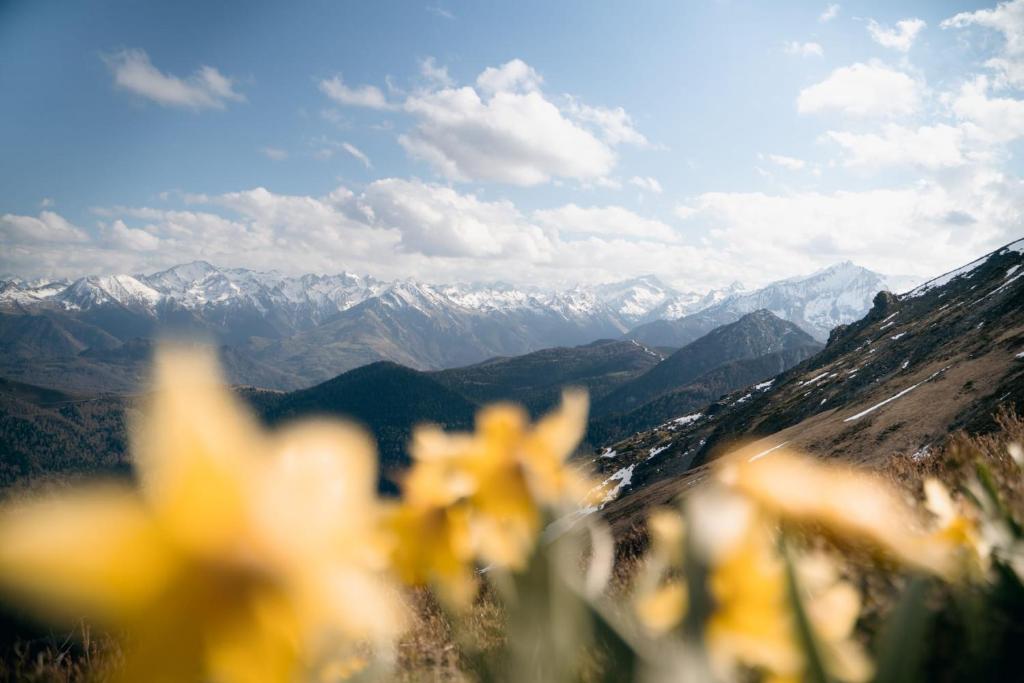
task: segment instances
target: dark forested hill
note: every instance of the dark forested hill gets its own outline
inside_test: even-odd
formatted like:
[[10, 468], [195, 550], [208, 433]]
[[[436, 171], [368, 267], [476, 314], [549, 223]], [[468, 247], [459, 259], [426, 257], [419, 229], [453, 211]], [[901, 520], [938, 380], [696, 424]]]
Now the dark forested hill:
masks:
[[592, 402], [601, 399], [622, 384], [640, 375], [662, 361], [661, 354], [633, 341], [601, 340], [583, 346], [550, 348], [520, 356], [494, 358], [476, 365], [430, 373], [439, 382], [478, 403], [508, 400], [523, 403], [534, 415], [550, 409], [558, 403], [562, 389], [568, 386], [584, 387], [589, 391]]
[[[687, 386], [706, 373], [726, 364], [774, 353], [799, 349], [817, 349], [821, 347], [812, 337], [791, 322], [779, 318], [767, 310], [759, 310], [745, 315], [735, 322], [720, 327], [685, 346], [645, 373], [619, 387], [594, 405], [593, 413], [595, 417], [616, 413], [627, 413], [662, 395]], [[732, 385], [727, 391], [739, 387]]]

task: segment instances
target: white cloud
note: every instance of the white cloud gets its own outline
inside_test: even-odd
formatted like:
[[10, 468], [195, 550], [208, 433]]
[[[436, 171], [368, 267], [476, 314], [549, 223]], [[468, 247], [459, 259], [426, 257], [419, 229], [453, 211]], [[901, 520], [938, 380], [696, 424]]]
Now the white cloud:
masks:
[[1009, 2], [1001, 2], [994, 8], [960, 13], [940, 23], [943, 29], [976, 26], [996, 31], [1003, 35], [1004, 45], [1001, 54], [986, 61], [985, 65], [997, 72], [997, 86], [1024, 87], [1024, 0], [1013, 0]]
[[698, 213], [698, 209], [685, 205], [679, 204], [672, 210], [675, 216], [682, 220], [686, 220], [692, 217]]
[[245, 96], [234, 90], [234, 81], [220, 73], [215, 67], [203, 66], [186, 79], [164, 73], [153, 66], [147, 53], [140, 49], [131, 49], [104, 56], [104, 60], [113, 73], [116, 86], [164, 106], [173, 106], [197, 110], [210, 108], [223, 109], [228, 101], [245, 101]]
[[708, 241], [727, 262], [734, 263], [733, 276], [742, 280], [773, 279], [847, 259], [882, 272], [931, 276], [1019, 236], [1019, 225], [1024, 216], [1024, 187], [1019, 180], [989, 170], [963, 172], [946, 185], [925, 179], [906, 187], [829, 193], [799, 192], [775, 195], [746, 192], [703, 193], [691, 203], [697, 212], [690, 220], [701, 220], [712, 227], [708, 234]]
[[428, 57], [420, 61], [420, 71], [422, 76], [428, 80], [443, 87], [449, 87], [454, 85], [454, 81], [449, 75], [446, 67], [437, 65], [433, 57]]
[[797, 100], [797, 108], [800, 113], [814, 113], [828, 111], [836, 111], [858, 116], [899, 116], [913, 114], [921, 104], [920, 84], [905, 73], [891, 69], [878, 61], [867, 64], [859, 63], [836, 69], [825, 80], [801, 90]]
[[413, 130], [399, 136], [399, 142], [411, 156], [427, 161], [438, 172], [450, 179], [496, 181], [525, 186], [535, 185], [557, 177], [585, 180], [607, 175], [617, 160], [611, 147], [571, 120], [536, 88], [540, 81], [533, 70], [517, 59], [499, 68], [485, 70], [478, 78], [484, 97], [472, 87], [444, 88], [414, 92], [405, 100], [404, 109], [418, 121]]
[[630, 184], [652, 193], [659, 194], [663, 193], [663, 188], [658, 180], [652, 177], [633, 176], [628, 181]]
[[791, 41], [784, 44], [784, 50], [787, 54], [804, 57], [817, 56], [819, 57], [824, 55], [823, 47], [818, 43], [814, 42], [805, 42]]
[[806, 165], [806, 161], [798, 158], [783, 155], [769, 154], [768, 153], [767, 158], [774, 163], [788, 170], [795, 171], [803, 169]]
[[160, 247], [160, 239], [146, 230], [128, 227], [122, 220], [117, 219], [103, 230], [108, 245], [116, 249], [123, 249], [131, 251], [154, 251]]
[[826, 8], [819, 16], [818, 20], [822, 23], [826, 23], [836, 18], [840, 11], [840, 4], [829, 4]]
[[951, 107], [956, 116], [964, 122], [968, 133], [971, 137], [985, 143], [1000, 145], [1024, 136], [1024, 101], [1011, 98], [988, 97], [989, 80], [982, 75], [973, 80], [964, 84], [959, 92], [950, 98]]
[[641, 147], [650, 147], [649, 143], [645, 136], [636, 129], [629, 114], [622, 107], [610, 108], [589, 106], [578, 101], [574, 98], [570, 98], [569, 113], [580, 122], [595, 126], [602, 138], [610, 145], [630, 144]]
[[43, 209], [38, 217], [9, 214], [0, 215], [0, 242], [82, 242], [88, 239], [85, 232], [55, 212]]
[[359, 161], [367, 168], [372, 168], [372, 164], [369, 158], [360, 150], [352, 144], [348, 142], [343, 142], [341, 145], [342, 149]]
[[515, 257], [531, 261], [546, 261], [553, 257], [553, 244], [548, 234], [537, 226], [529, 224], [510, 201], [482, 201], [472, 194], [464, 195], [440, 185], [391, 178], [373, 182], [358, 198], [357, 203], [372, 225], [396, 230], [401, 235], [399, 249], [430, 256], [482, 258]]
[[268, 146], [261, 149], [261, 152], [270, 159], [276, 161], [281, 161], [288, 158], [288, 152], [281, 148]]
[[846, 164], [850, 166], [916, 166], [931, 170], [961, 166], [967, 162], [963, 149], [965, 142], [964, 132], [961, 128], [943, 124], [913, 128], [891, 124], [884, 126], [881, 134], [860, 134], [843, 131], [828, 131], [825, 135], [844, 149], [847, 153]]
[[926, 26], [926, 22], [918, 18], [911, 18], [898, 21], [894, 28], [881, 25], [873, 19], [869, 20], [867, 27], [873, 40], [883, 46], [906, 53], [910, 50], [917, 36]]
[[533, 217], [542, 225], [556, 230], [560, 233], [603, 235], [621, 238], [639, 238], [661, 242], [670, 242], [678, 240], [678, 236], [671, 227], [660, 221], [642, 217], [627, 209], [617, 206], [593, 207], [582, 207], [572, 203], [557, 208], [535, 211]]
[[338, 103], [347, 106], [363, 107], [381, 110], [392, 108], [382, 91], [375, 86], [367, 85], [352, 87], [345, 84], [340, 74], [328, 79], [320, 80], [319, 88], [323, 94]]
[[499, 67], [487, 67], [476, 79], [477, 88], [482, 92], [491, 94], [505, 92], [529, 92], [539, 90], [543, 80], [539, 74], [531, 67], [520, 59], [514, 59]]

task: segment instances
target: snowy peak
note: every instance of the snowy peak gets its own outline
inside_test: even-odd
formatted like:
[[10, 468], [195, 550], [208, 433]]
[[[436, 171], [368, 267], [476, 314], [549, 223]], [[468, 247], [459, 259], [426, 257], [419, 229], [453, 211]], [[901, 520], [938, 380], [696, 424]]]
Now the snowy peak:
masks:
[[115, 275], [111, 276], [92, 276], [79, 279], [54, 296], [67, 308], [87, 310], [94, 307], [109, 304], [115, 304], [148, 310], [154, 307], [161, 300], [161, 293], [131, 275]]

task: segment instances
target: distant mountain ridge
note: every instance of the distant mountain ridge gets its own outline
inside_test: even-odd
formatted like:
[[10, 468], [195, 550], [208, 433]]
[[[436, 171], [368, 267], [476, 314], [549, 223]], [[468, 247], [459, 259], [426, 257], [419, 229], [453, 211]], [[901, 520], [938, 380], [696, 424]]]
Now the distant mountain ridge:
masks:
[[642, 375], [624, 384], [595, 404], [593, 412], [597, 416], [614, 412], [625, 413], [663, 394], [687, 385], [705, 373], [731, 362], [750, 359], [772, 353], [806, 347], [811, 354], [823, 346], [793, 323], [782, 319], [766, 309], [761, 309], [745, 315], [736, 321], [717, 328], [682, 348]]
[[[0, 281], [0, 368], [0, 374], [22, 381], [72, 389], [130, 390], [145, 367], [130, 354], [96, 354], [97, 347], [105, 351], [170, 333], [192, 338], [201, 337], [232, 350], [239, 382], [286, 390], [309, 386], [368, 363], [387, 359], [422, 371], [459, 367], [502, 356], [516, 356], [547, 348], [586, 344], [597, 339], [634, 338], [645, 346], [677, 348], [758, 308], [767, 308], [823, 339], [828, 325], [854, 321], [868, 309], [875, 287], [884, 288], [885, 277], [849, 264], [841, 264], [835, 273], [788, 280], [748, 293], [739, 284], [702, 294], [680, 292], [653, 276], [557, 291], [503, 284], [427, 284], [410, 280], [389, 282], [350, 273], [294, 276], [215, 266], [200, 260], [147, 275], [89, 276], [73, 281]], [[668, 327], [669, 334], [650, 334], [659, 325]]]
[[652, 346], [683, 346], [716, 328], [735, 321], [745, 314], [761, 309], [769, 310], [780, 318], [794, 322], [818, 340], [824, 342], [832, 328], [858, 319], [870, 309], [872, 299], [878, 291], [905, 291], [913, 281], [905, 277], [888, 277], [846, 261], [807, 276], [778, 281], [751, 292], [733, 290], [720, 299], [676, 319], [658, 320], [643, 324], [629, 331], [627, 336]]

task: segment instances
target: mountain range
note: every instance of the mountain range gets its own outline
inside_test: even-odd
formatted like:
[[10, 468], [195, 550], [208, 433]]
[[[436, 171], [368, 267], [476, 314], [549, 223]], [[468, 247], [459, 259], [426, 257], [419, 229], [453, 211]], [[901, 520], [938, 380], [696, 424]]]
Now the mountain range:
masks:
[[665, 503], [703, 479], [708, 464], [722, 452], [740, 445], [749, 458], [771, 457], [773, 450], [784, 445], [870, 467], [900, 453], [918, 461], [926, 460], [957, 429], [979, 434], [996, 429], [999, 410], [1024, 411], [1024, 240], [1019, 240], [899, 296], [882, 290], [874, 298], [871, 310], [860, 320], [834, 328], [823, 350], [776, 376], [732, 391], [650, 428], [600, 443], [605, 456], [592, 461], [616, 487], [618, 497], [603, 513], [621, 528], [629, 527], [647, 508]]
[[[273, 424], [313, 414], [339, 415], [366, 425], [379, 442], [386, 490], [407, 461], [405, 446], [415, 424], [426, 420], [450, 429], [467, 429], [478, 406], [503, 399], [523, 403], [534, 415], [549, 409], [567, 384], [587, 387], [593, 400], [593, 412], [582, 454], [616, 489], [604, 512], [614, 521], [629, 520], [648, 506], [663, 503], [701, 477], [718, 452], [738, 440], [748, 442], [752, 457], [767, 457], [780, 443], [867, 464], [901, 451], [922, 458], [954, 429], [991, 429], [997, 408], [1024, 408], [1024, 239], [900, 295], [881, 290], [863, 318], [834, 327], [824, 347], [799, 326], [764, 308], [752, 311], [670, 352], [629, 339], [610, 339], [495, 358], [457, 368], [425, 371], [388, 361], [371, 362], [304, 389], [285, 391], [254, 387], [235, 388], [265, 422]], [[0, 484], [30, 480], [56, 472], [97, 471], [117, 473], [127, 470], [125, 422], [134, 405], [134, 397], [60, 391], [5, 379], [0, 384]], [[138, 340], [105, 349], [100, 335], [74, 357], [82, 362], [116, 353], [137, 358], [141, 369], [151, 353], [151, 341]], [[220, 353], [231, 376], [258, 371], [233, 346], [223, 345]], [[64, 329], [83, 335], [80, 318], [71, 316]]]
[[680, 292], [653, 276], [559, 291], [499, 284], [432, 284], [410, 281], [386, 282], [355, 274], [287, 276], [193, 262], [148, 275], [89, 276], [71, 282], [10, 279], [0, 282], [0, 374], [21, 381], [70, 390], [127, 392], [138, 388], [153, 340], [164, 335], [207, 338], [220, 346], [233, 382], [280, 389], [295, 389], [325, 381], [345, 371], [384, 359], [423, 371], [460, 367], [496, 358], [516, 356], [547, 348], [576, 346], [600, 339], [634, 339], [656, 353], [667, 353], [755, 310], [768, 309], [822, 341], [832, 326], [854, 321], [867, 311], [874, 292], [902, 283], [847, 262], [806, 277], [778, 282], [750, 292], [737, 285], [704, 293]]

